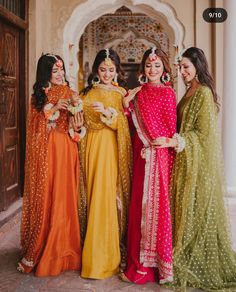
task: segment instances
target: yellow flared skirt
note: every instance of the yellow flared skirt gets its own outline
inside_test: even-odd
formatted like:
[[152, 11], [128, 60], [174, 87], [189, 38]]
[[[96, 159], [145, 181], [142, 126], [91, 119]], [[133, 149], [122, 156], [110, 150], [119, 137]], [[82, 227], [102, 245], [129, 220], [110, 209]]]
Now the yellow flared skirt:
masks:
[[107, 127], [100, 130], [89, 131], [87, 139], [86, 148], [85, 167], [87, 184], [88, 214], [87, 230], [82, 255], [82, 269], [81, 276], [87, 278], [101, 279], [109, 277], [117, 273], [119, 268], [120, 260], [119, 235], [116, 196], [117, 191], [118, 161], [118, 154], [116, 132]]

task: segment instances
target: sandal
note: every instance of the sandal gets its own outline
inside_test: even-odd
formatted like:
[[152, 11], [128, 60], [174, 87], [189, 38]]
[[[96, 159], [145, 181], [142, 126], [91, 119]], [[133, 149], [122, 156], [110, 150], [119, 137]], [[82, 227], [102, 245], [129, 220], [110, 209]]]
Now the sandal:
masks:
[[119, 275], [119, 277], [122, 281], [130, 283], [132, 283], [127, 277], [124, 272], [121, 272]]

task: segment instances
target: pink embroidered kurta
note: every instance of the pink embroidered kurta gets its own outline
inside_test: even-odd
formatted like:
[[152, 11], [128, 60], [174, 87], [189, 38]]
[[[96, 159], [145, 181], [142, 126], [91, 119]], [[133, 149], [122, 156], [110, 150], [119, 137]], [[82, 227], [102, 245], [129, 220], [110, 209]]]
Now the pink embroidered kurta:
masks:
[[176, 97], [172, 88], [163, 86], [156, 87], [150, 84], [144, 84], [134, 101], [132, 112], [132, 118], [136, 131], [133, 138], [133, 144], [134, 162], [132, 192], [129, 214], [128, 239], [128, 265], [125, 274], [130, 281], [142, 284], [147, 282], [156, 280], [156, 271], [158, 271], [158, 278], [161, 283], [171, 281], [173, 277], [172, 258], [172, 233], [170, 213], [169, 194], [169, 190], [171, 174], [174, 158], [174, 153], [172, 148], [158, 148], [151, 145], [151, 142], [158, 137], [172, 137], [176, 131]]

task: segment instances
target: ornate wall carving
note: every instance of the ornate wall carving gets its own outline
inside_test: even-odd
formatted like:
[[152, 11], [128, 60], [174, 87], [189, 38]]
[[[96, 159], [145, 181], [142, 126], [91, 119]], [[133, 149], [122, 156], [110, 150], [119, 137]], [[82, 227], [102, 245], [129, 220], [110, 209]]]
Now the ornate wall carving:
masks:
[[[155, 46], [162, 48], [169, 55], [172, 60], [174, 60], [174, 51], [173, 47], [174, 41], [174, 34], [166, 21], [160, 13], [155, 19], [154, 19], [142, 13], [134, 13], [126, 7], [124, 5], [113, 14], [107, 14], [93, 21], [87, 26], [81, 39], [83, 51], [82, 58], [79, 59], [79, 67], [83, 66], [84, 80], [87, 78], [89, 71], [91, 71], [92, 64], [97, 52], [104, 48], [112, 48], [117, 51], [121, 59], [121, 63], [126, 64], [140, 64], [143, 53], [149, 48]], [[79, 73], [78, 84], [82, 84], [81, 76]]]
[[91, 68], [91, 62], [93, 62], [96, 52], [105, 47], [112, 47], [119, 53], [122, 63], [140, 63], [142, 55], [147, 48], [154, 45], [159, 46], [170, 55], [172, 52], [170, 46], [174, 44], [174, 35], [170, 31], [169, 26], [161, 14], [155, 19], [152, 18], [147, 15], [139, 13], [133, 13], [125, 7], [122, 7], [113, 14], [107, 14], [90, 23], [86, 28], [83, 37], [83, 65], [89, 63], [89, 67]]

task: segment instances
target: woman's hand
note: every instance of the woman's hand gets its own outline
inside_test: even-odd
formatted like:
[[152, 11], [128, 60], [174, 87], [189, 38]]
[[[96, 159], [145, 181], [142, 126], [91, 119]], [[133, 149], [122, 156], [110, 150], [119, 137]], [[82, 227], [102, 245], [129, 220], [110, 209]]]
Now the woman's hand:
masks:
[[173, 148], [177, 146], [177, 140], [174, 138], [163, 137], [160, 137], [156, 138], [156, 139], [152, 141], [152, 145], [159, 147], [157, 148], [162, 148], [173, 147]]
[[99, 112], [104, 115], [108, 118], [112, 117], [111, 116], [111, 112], [107, 109], [105, 109], [103, 103], [99, 102], [94, 102], [92, 105], [93, 108], [95, 112]]
[[128, 108], [129, 106], [129, 102], [134, 99], [134, 98], [139, 91], [141, 90], [141, 86], [137, 87], [133, 89], [128, 91], [128, 95], [123, 98], [123, 104], [125, 108]]
[[83, 125], [84, 121], [83, 112], [77, 112], [74, 116], [70, 118], [71, 123], [74, 130], [74, 131], [78, 132], [79, 130]]
[[62, 98], [61, 100], [60, 98], [55, 106], [55, 110], [59, 110], [62, 109], [67, 110], [69, 104], [69, 100], [68, 99], [64, 99]]
[[80, 98], [79, 94], [75, 91], [74, 90], [71, 98], [71, 102], [73, 106], [77, 106], [78, 105], [81, 98]]

